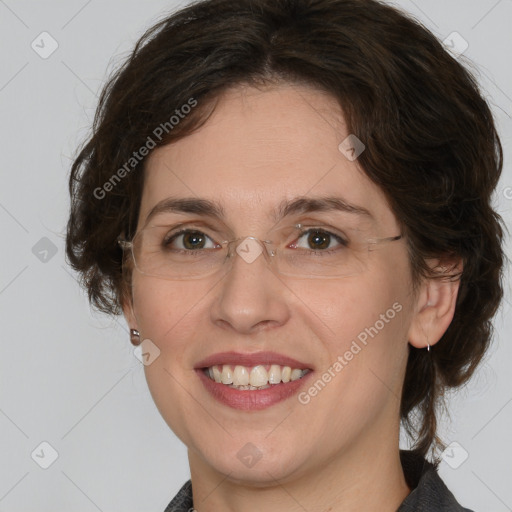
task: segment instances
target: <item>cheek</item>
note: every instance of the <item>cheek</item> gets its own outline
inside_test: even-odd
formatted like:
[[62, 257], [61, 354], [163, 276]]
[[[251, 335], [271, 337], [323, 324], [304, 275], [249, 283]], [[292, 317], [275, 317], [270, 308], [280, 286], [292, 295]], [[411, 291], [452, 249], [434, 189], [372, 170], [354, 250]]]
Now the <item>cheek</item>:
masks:
[[133, 280], [133, 309], [142, 339], [150, 339], [160, 351], [158, 357], [150, 364], [144, 366], [145, 377], [154, 402], [162, 416], [179, 438], [186, 443], [190, 441], [186, 421], [186, 405], [190, 400], [189, 391], [184, 383], [189, 382], [192, 377], [193, 368], [187, 367], [186, 355], [197, 328], [197, 316], [201, 302], [205, 297], [204, 284], [201, 291], [197, 289], [199, 283], [181, 283], [144, 277]]
[[180, 340], [186, 339], [182, 330], [193, 328], [193, 318], [196, 310], [205, 297], [207, 290], [198, 283], [189, 282], [185, 283], [169, 281], [148, 277], [134, 278], [133, 285], [133, 309], [139, 330], [144, 337], [152, 340], [163, 350], [171, 343], [179, 347]]
[[185, 374], [194, 370], [186, 362], [187, 351], [190, 347], [190, 341], [197, 334], [198, 322], [199, 309], [205, 297], [204, 284], [202, 292], [197, 290], [198, 283], [180, 283], [144, 277], [133, 281], [133, 309], [142, 339], [149, 339], [155, 344], [159, 351], [159, 355], [151, 364], [144, 367], [147, 382], [158, 406], [157, 394], [162, 393], [179, 394], [180, 390], [174, 378], [180, 382], [189, 376]]
[[303, 318], [309, 318], [313, 324], [312, 329], [320, 334], [322, 339], [333, 349], [339, 352], [348, 349], [352, 340], [359, 339], [363, 342], [370, 336], [369, 331], [374, 334], [376, 329], [381, 337], [396, 339], [405, 329], [404, 317], [408, 302], [409, 286], [407, 279], [397, 279], [390, 275], [378, 276], [374, 275], [366, 277], [362, 276], [335, 281], [327, 281], [315, 283], [315, 291], [306, 285], [301, 286], [295, 285], [291, 286], [295, 296], [301, 298], [296, 304], [296, 313]]
[[[331, 300], [318, 305], [317, 311], [324, 313], [317, 325], [325, 324], [330, 328], [322, 327], [322, 337], [327, 356], [316, 380], [306, 392], [308, 396], [303, 395], [303, 401], [311, 400], [311, 409], [319, 417], [328, 416], [330, 432], [344, 432], [350, 438], [357, 435], [364, 426], [379, 424], [378, 418], [388, 417], [393, 424], [398, 416], [401, 389], [407, 357], [406, 327], [408, 320], [407, 308], [403, 303], [403, 296], [391, 286], [378, 289], [364, 289], [346, 286], [346, 294], [341, 289], [338, 297], [331, 296]], [[328, 381], [325, 386], [317, 380]]]
[[[411, 318], [410, 309], [410, 284], [406, 278], [395, 279], [388, 273], [379, 278], [375, 275], [367, 277], [360, 276], [356, 279], [347, 279], [338, 283], [324, 284], [322, 293], [316, 293], [314, 300], [304, 301], [308, 304], [301, 313], [312, 321], [311, 330], [316, 333], [321, 340], [326, 352], [321, 371], [326, 372], [330, 367], [330, 373], [336, 374], [334, 386], [328, 386], [334, 394], [331, 399], [338, 402], [341, 395], [350, 402], [355, 398], [347, 410], [355, 410], [362, 404], [369, 404], [382, 399], [382, 395], [389, 393], [388, 388], [394, 393], [399, 394], [407, 353], [407, 331]], [[295, 290], [298, 296], [306, 291]]]

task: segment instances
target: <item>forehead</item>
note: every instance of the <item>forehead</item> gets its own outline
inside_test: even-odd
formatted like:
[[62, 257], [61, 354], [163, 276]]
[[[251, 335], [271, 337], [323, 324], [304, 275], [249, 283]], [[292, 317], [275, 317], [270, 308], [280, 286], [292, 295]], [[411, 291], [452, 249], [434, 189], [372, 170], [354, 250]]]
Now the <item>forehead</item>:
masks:
[[322, 92], [301, 86], [281, 85], [261, 90], [248, 87], [240, 87], [230, 90], [220, 98], [212, 115], [200, 129], [183, 139], [155, 150], [147, 160], [145, 170], [146, 174], [139, 221], [140, 226], [154, 207], [170, 198], [189, 198], [206, 199], [220, 204], [226, 220], [235, 228], [245, 226], [256, 227], [275, 218], [276, 206], [299, 197], [339, 197], [345, 202], [368, 210], [374, 220], [390, 227], [396, 226], [396, 222], [382, 191], [366, 177], [355, 161], [349, 161], [337, 147], [349, 135], [344, 124], [342, 110], [333, 97]]

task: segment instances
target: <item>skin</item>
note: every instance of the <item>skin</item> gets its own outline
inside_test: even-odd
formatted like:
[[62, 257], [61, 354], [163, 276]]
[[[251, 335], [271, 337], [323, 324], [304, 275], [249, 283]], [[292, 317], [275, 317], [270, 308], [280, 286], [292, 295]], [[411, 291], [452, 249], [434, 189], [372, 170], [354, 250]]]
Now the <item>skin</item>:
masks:
[[[188, 447], [195, 508], [201, 512], [218, 511], [302, 510], [319, 511], [394, 511], [409, 493], [399, 460], [399, 404], [409, 345], [421, 348], [437, 343], [453, 318], [458, 282], [438, 280], [422, 282], [414, 294], [405, 240], [378, 247], [364, 271], [356, 276], [317, 281], [296, 279], [272, 273], [262, 257], [250, 264], [236, 256], [231, 272], [194, 281], [169, 281], [132, 272], [132, 295], [125, 300], [124, 311], [129, 326], [140, 331], [142, 339], [151, 339], [160, 350], [160, 356], [145, 368], [148, 385], [156, 405], [168, 425]], [[364, 175], [356, 161], [349, 161], [337, 148], [347, 135], [341, 108], [331, 96], [310, 88], [285, 84], [259, 89], [240, 86], [225, 93], [207, 123], [191, 136], [154, 151], [148, 159], [138, 227], [144, 227], [146, 216], [157, 203], [169, 197], [195, 197], [220, 201], [226, 213], [224, 222], [233, 238], [252, 235], [263, 239], [274, 223], [268, 215], [282, 199], [336, 194], [351, 203], [368, 208], [375, 220], [363, 226], [385, 237], [400, 234], [399, 224], [380, 189]], [[343, 354], [361, 331], [372, 325], [396, 302], [403, 308], [308, 404], [300, 404], [296, 396], [259, 411], [237, 411], [212, 399], [193, 369], [200, 360], [222, 351], [256, 352], [270, 350], [304, 361], [320, 376]], [[249, 442], [261, 453], [261, 460], [247, 468], [236, 455]], [[314, 213], [315, 220], [329, 219], [330, 214]], [[165, 218], [183, 221], [175, 213]]]

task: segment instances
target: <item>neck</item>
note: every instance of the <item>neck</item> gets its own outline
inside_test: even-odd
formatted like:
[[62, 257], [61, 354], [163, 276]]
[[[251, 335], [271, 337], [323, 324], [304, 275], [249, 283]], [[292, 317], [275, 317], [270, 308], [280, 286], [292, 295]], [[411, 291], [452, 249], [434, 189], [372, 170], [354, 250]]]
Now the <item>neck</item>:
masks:
[[281, 481], [272, 478], [269, 471], [269, 480], [263, 485], [254, 486], [249, 482], [234, 481], [235, 474], [224, 475], [217, 472], [195, 453], [189, 450], [189, 457], [194, 499], [194, 508], [201, 512], [212, 512], [220, 510], [228, 512], [255, 512], [263, 510], [278, 510], [284, 512], [302, 512], [306, 510], [328, 510], [332, 512], [355, 512], [366, 511], [395, 512], [410, 491], [406, 483], [399, 457], [398, 442], [385, 446], [374, 442], [366, 446], [345, 450], [343, 454], [333, 454], [332, 459], [319, 467], [309, 469], [307, 473]]

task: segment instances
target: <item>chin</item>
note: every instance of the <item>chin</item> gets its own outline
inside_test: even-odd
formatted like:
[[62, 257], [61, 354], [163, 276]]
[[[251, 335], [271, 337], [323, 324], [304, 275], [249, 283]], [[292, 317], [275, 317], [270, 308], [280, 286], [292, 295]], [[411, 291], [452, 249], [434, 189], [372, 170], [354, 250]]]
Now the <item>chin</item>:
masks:
[[306, 455], [300, 456], [289, 444], [291, 453], [287, 453], [282, 444], [278, 447], [273, 446], [267, 441], [253, 443], [249, 441], [234, 442], [230, 439], [228, 447], [216, 446], [215, 450], [200, 451], [200, 455], [204, 463], [208, 465], [213, 471], [226, 475], [229, 480], [238, 484], [254, 487], [268, 487], [275, 486], [278, 482], [285, 481], [305, 468], [304, 464], [311, 458]]

